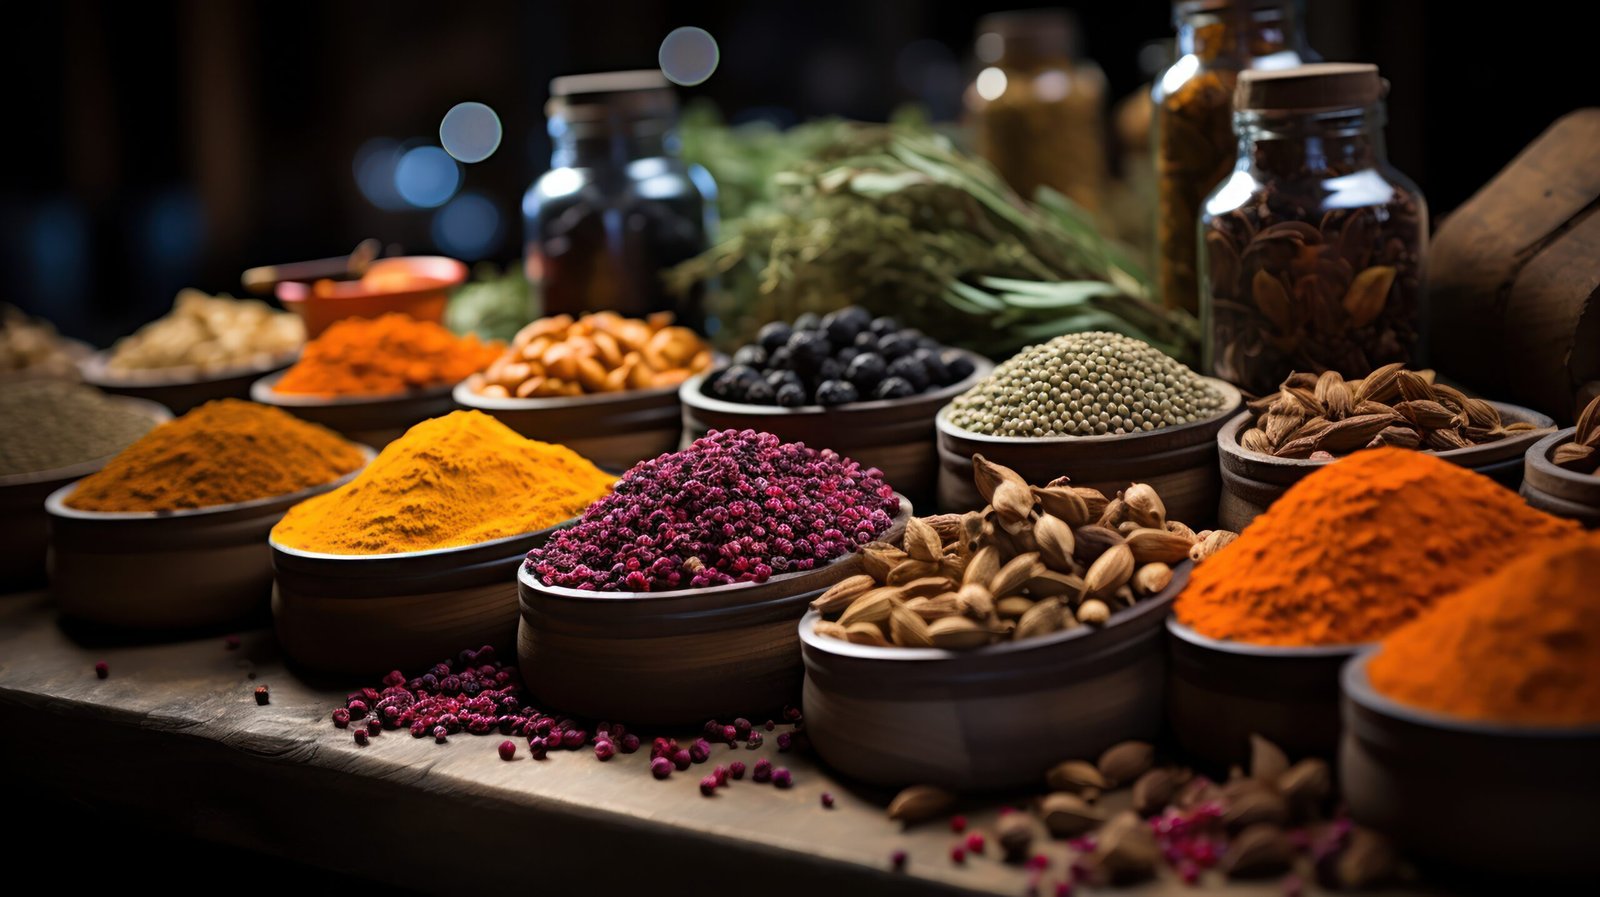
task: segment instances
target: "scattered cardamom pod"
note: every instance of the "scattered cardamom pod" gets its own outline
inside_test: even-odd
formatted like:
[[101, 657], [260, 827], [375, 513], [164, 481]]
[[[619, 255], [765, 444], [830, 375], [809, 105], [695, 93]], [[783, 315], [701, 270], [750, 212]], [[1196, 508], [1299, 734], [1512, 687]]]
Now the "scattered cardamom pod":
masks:
[[1080, 760], [1070, 760], [1058, 764], [1047, 771], [1046, 782], [1053, 791], [1068, 792], [1081, 795], [1087, 790], [1092, 789], [1097, 793], [1105, 790], [1111, 786], [1097, 767], [1089, 762]]
[[845, 627], [835, 622], [819, 619], [814, 623], [813, 631], [816, 635], [844, 640], [848, 640], [848, 634]]
[[996, 824], [996, 839], [1000, 845], [1006, 861], [1012, 863], [1021, 863], [1031, 856], [1031, 848], [1035, 835], [1034, 826], [1029, 816], [1023, 813], [1010, 813], [1000, 817]]
[[912, 558], [919, 561], [935, 563], [943, 559], [942, 542], [931, 525], [922, 518], [912, 517], [907, 520], [904, 535], [905, 552]]
[[1097, 525], [1092, 525], [1074, 529], [1075, 547], [1075, 556], [1079, 562], [1085, 565], [1091, 564], [1107, 550], [1124, 542], [1123, 536], [1113, 528]]
[[1059, 838], [1074, 838], [1099, 826], [1105, 819], [1104, 814], [1075, 793], [1058, 792], [1047, 795], [1040, 801], [1039, 812], [1042, 820], [1052, 836]]
[[1154, 747], [1144, 741], [1130, 740], [1114, 745], [1103, 752], [1096, 763], [1096, 767], [1108, 786], [1115, 787], [1132, 782], [1152, 768], [1154, 761]]
[[903, 585], [915, 580], [939, 575], [940, 567], [938, 563], [907, 558], [895, 566], [884, 579], [887, 584], [893, 586]]
[[858, 597], [876, 587], [877, 583], [871, 575], [859, 574], [842, 580], [831, 587], [810, 603], [810, 608], [824, 614], [839, 613]]
[[900, 590], [892, 587], [881, 587], [868, 592], [858, 597], [844, 610], [838, 622], [847, 627], [859, 622], [872, 623], [880, 623], [887, 620], [892, 608], [901, 603]]
[[1247, 827], [1238, 833], [1228, 845], [1221, 866], [1224, 873], [1230, 878], [1266, 877], [1281, 874], [1289, 869], [1294, 855], [1294, 846], [1282, 829], [1272, 824], [1258, 823]]
[[1020, 619], [1033, 605], [1033, 599], [1018, 595], [1014, 595], [1000, 599], [996, 604], [996, 612], [1001, 618]]
[[1082, 578], [1073, 574], [1060, 572], [1053, 570], [1044, 570], [1023, 585], [1030, 595], [1041, 598], [1052, 597], [1070, 597], [1075, 598], [1084, 591], [1084, 582]]
[[928, 623], [918, 614], [902, 605], [892, 607], [889, 617], [890, 640], [897, 646], [919, 648], [934, 647], [930, 636]]
[[1090, 625], [1101, 626], [1108, 622], [1111, 614], [1109, 606], [1099, 599], [1089, 599], [1082, 602], [1076, 610], [1075, 619], [1080, 623]]
[[1126, 811], [1112, 818], [1101, 830], [1090, 858], [1091, 865], [1102, 872], [1109, 883], [1118, 885], [1131, 884], [1148, 879], [1154, 875], [1161, 861], [1161, 849], [1149, 827], [1135, 812]]
[[1202, 532], [1200, 539], [1190, 548], [1189, 559], [1196, 563], [1201, 563], [1223, 549], [1238, 537], [1237, 533], [1224, 530], [1214, 530]]
[[1314, 817], [1332, 792], [1331, 770], [1326, 762], [1318, 758], [1306, 758], [1293, 765], [1277, 778], [1277, 786], [1288, 804], [1292, 819], [1303, 820]]
[[1134, 783], [1132, 790], [1132, 805], [1136, 812], [1147, 817], [1160, 813], [1172, 802], [1182, 784], [1187, 780], [1178, 770], [1163, 767], [1149, 770], [1140, 776]]
[[972, 459], [975, 486], [985, 502], [992, 505], [997, 488], [1004, 482], [1012, 482], [1026, 489], [1028, 485], [1021, 477], [1009, 468], [990, 462], [980, 454], [975, 454]]
[[979, 583], [969, 583], [960, 587], [957, 593], [957, 599], [965, 608], [965, 613], [977, 618], [986, 618], [995, 613], [995, 602], [992, 595], [985, 586]]
[[1132, 581], [1134, 591], [1140, 595], [1147, 596], [1157, 594], [1166, 589], [1170, 584], [1173, 577], [1173, 571], [1168, 564], [1159, 562], [1144, 564], [1135, 571]]
[[1334, 866], [1336, 883], [1342, 888], [1355, 889], [1377, 887], [1394, 881], [1400, 875], [1401, 859], [1393, 844], [1385, 837], [1372, 830], [1358, 826], [1352, 830], [1348, 844], [1338, 856]]
[[1063, 606], [1058, 598], [1047, 598], [1036, 602], [1019, 618], [1014, 637], [1020, 639], [1036, 637], [1060, 630], [1062, 626]]
[[1252, 733], [1249, 738], [1250, 750], [1250, 761], [1249, 774], [1251, 778], [1268, 785], [1275, 787], [1290, 765], [1287, 756], [1276, 744], [1256, 733]]
[[1289, 823], [1290, 815], [1287, 803], [1284, 798], [1269, 786], [1252, 779], [1246, 779], [1230, 783], [1223, 788], [1225, 806], [1222, 821], [1229, 830], [1236, 831], [1261, 822], [1281, 827]]
[[1091, 515], [1090, 506], [1078, 492], [1069, 487], [1034, 487], [1032, 491], [1044, 514], [1057, 518], [1073, 527], [1088, 525], [1098, 514]]
[[998, 549], [990, 545], [981, 548], [974, 552], [963, 571], [962, 584], [978, 584], [987, 586], [999, 572], [1000, 562]]
[[1121, 493], [1120, 497], [1127, 506], [1129, 516], [1142, 527], [1164, 528], [1166, 521], [1166, 509], [1164, 503], [1155, 489], [1147, 484], [1141, 483], [1133, 483]]
[[1046, 514], [1039, 517], [1035, 523], [1033, 533], [1042, 560], [1049, 568], [1060, 571], [1069, 571], [1073, 568], [1075, 543], [1071, 527], [1063, 519]]
[[1114, 546], [1107, 550], [1090, 565], [1084, 577], [1086, 594], [1097, 595], [1108, 592], [1129, 581], [1132, 575], [1135, 564], [1133, 552], [1125, 542]]
[[954, 650], [964, 650], [983, 646], [991, 640], [991, 633], [974, 621], [965, 617], [953, 616], [939, 619], [928, 624], [928, 637], [933, 647]]
[[1125, 535], [1125, 543], [1130, 550], [1136, 564], [1162, 563], [1169, 564], [1179, 563], [1187, 558], [1194, 541], [1180, 534], [1172, 533], [1163, 528], [1138, 527]]
[[879, 647], [890, 647], [890, 643], [885, 636], [879, 623], [873, 622], [857, 622], [845, 626], [847, 638], [851, 643]]
[[893, 798], [888, 806], [887, 813], [890, 819], [900, 821], [908, 825], [927, 820], [944, 813], [954, 806], [957, 797], [952, 793], [938, 787], [927, 785], [916, 785], [904, 789]]
[[1018, 555], [1006, 563], [996, 574], [989, 584], [989, 591], [996, 596], [1008, 595], [1022, 588], [1026, 581], [1046, 570], [1037, 551]]

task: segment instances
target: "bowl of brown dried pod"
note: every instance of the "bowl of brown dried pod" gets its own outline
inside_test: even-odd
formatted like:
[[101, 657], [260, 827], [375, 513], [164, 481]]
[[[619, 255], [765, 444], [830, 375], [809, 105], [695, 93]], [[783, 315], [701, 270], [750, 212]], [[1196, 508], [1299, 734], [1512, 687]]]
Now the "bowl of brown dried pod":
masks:
[[1032, 487], [1017, 473], [979, 456], [972, 459], [978, 489], [989, 504], [981, 511], [910, 519], [899, 543], [873, 543], [861, 549], [861, 571], [817, 597], [799, 628], [806, 673], [804, 700], [810, 739], [825, 762], [851, 777], [887, 787], [920, 782], [958, 790], [1006, 789], [1034, 782], [1063, 754], [1093, 754], [1121, 740], [1153, 737], [1160, 728], [1165, 671], [1161, 626], [1193, 563], [1223, 541], [1168, 519], [1161, 497], [1146, 484], [1131, 484], [1114, 497], [1061, 479]]
[[1240, 531], [1300, 479], [1339, 457], [1369, 447], [1396, 446], [1434, 452], [1442, 458], [1485, 475], [1516, 490], [1523, 479], [1524, 456], [1530, 446], [1551, 431], [1553, 420], [1528, 408], [1475, 398], [1436, 380], [1433, 370], [1413, 371], [1391, 363], [1362, 379], [1347, 380], [1337, 372], [1291, 374], [1275, 393], [1256, 399], [1217, 432], [1222, 479], [1222, 492], [1217, 516], [1220, 527]]
[[1530, 505], [1550, 513], [1578, 521], [1590, 529], [1600, 528], [1600, 397], [1596, 397], [1582, 412], [1575, 427], [1548, 435], [1529, 448], [1524, 460], [1524, 476], [1520, 492]]

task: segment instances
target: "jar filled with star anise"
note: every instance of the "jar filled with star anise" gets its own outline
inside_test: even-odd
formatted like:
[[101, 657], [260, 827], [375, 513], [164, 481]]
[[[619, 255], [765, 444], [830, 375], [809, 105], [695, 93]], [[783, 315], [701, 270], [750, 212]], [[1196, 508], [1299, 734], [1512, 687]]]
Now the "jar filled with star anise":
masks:
[[1205, 199], [1201, 211], [1200, 272], [1206, 370], [1256, 396], [1274, 392], [1290, 373], [1334, 371], [1356, 379], [1383, 365], [1398, 361], [1417, 368], [1421, 362], [1425, 259], [1428, 228], [1426, 203], [1415, 185], [1387, 163], [1383, 137], [1385, 84], [1374, 65], [1332, 63], [1241, 73], [1234, 98], [1239, 154], [1233, 173]]

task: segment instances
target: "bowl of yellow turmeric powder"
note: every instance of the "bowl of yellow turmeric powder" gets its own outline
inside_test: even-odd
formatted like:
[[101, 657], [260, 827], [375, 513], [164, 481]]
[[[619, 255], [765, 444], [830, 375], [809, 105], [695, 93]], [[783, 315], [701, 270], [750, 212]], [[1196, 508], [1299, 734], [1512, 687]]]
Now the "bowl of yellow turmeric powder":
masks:
[[1594, 572], [1600, 568], [1600, 533], [1558, 539], [1458, 591], [1345, 667], [1342, 677], [1344, 734], [1338, 763], [1345, 799], [1356, 821], [1385, 833], [1409, 854], [1470, 872], [1485, 872], [1517, 881], [1528, 892], [1577, 893], [1559, 883], [1593, 882], [1600, 870], [1593, 848], [1593, 814], [1600, 801], [1600, 778], [1593, 770], [1600, 743], [1600, 606], [1594, 599]]
[[271, 582], [271, 561], [265, 536], [290, 506], [346, 482], [374, 456], [370, 448], [348, 442], [335, 433], [272, 408], [233, 398], [204, 404], [177, 419], [159, 425], [92, 474], [56, 490], [44, 502], [50, 521], [49, 575], [51, 592], [64, 614], [93, 623], [144, 630], [201, 627], [243, 620], [266, 611]]
[[422, 422], [385, 447], [363, 473], [348, 484], [290, 508], [269, 536], [274, 575], [273, 610], [279, 641], [295, 664], [323, 672], [356, 675], [424, 665], [467, 648], [489, 645], [511, 652], [517, 627], [516, 570], [528, 552], [543, 544], [553, 530], [608, 493], [614, 478], [568, 447], [526, 439], [482, 412], [460, 411]]

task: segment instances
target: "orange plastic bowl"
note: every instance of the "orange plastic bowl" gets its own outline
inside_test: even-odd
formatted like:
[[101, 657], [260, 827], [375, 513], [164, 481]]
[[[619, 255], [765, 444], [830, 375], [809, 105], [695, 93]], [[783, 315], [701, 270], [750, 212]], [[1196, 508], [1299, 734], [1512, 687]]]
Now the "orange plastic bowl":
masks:
[[413, 256], [376, 260], [361, 279], [349, 281], [281, 282], [276, 286], [276, 295], [286, 308], [295, 312], [303, 319], [309, 338], [314, 338], [336, 321], [353, 317], [371, 318], [394, 312], [405, 314], [413, 318], [438, 323], [442, 321], [449, 293], [467, 279], [468, 269], [461, 261], [441, 256]]

